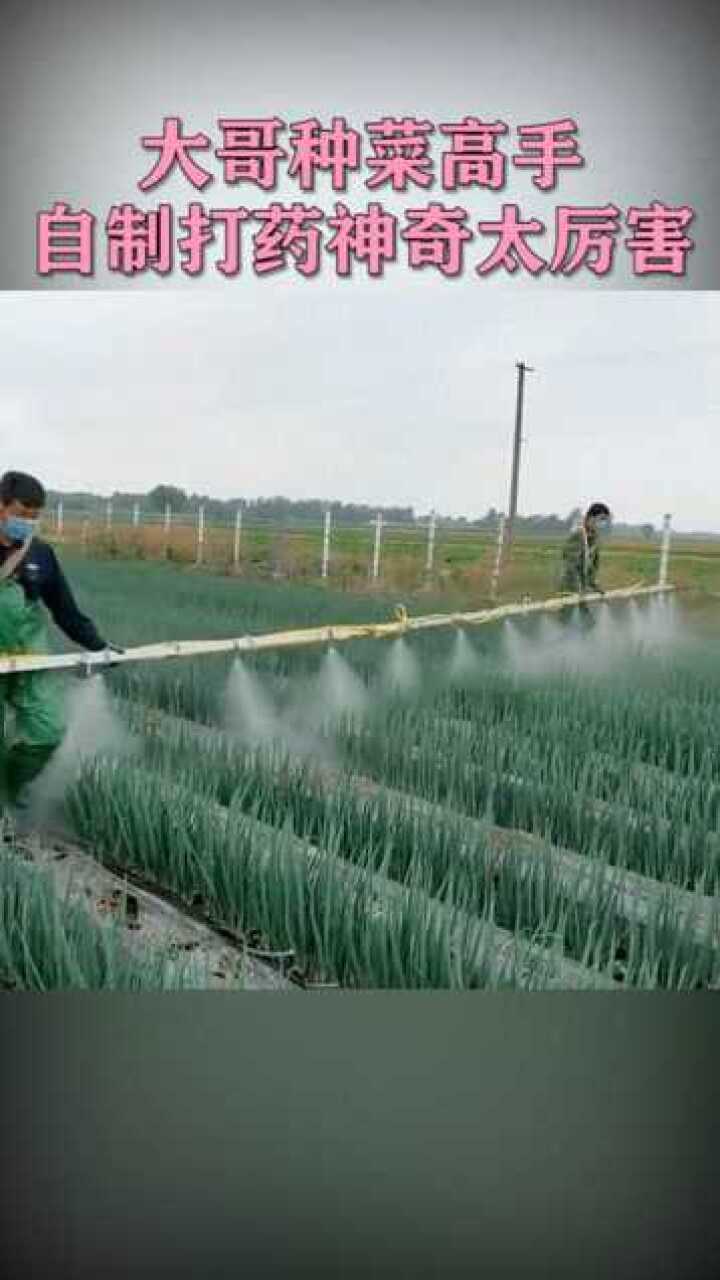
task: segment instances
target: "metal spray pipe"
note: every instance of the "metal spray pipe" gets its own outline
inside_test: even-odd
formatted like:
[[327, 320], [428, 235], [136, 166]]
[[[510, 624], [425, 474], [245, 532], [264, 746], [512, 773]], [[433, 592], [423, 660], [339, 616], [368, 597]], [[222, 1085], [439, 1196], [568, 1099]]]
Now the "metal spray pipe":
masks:
[[394, 620], [386, 623], [342, 624], [259, 635], [247, 635], [233, 639], [167, 642], [132, 648], [118, 654], [105, 649], [99, 653], [32, 654], [0, 655], [0, 675], [28, 671], [110, 667], [131, 662], [158, 660], [234, 652], [256, 652], [317, 645], [338, 644], [357, 638], [378, 639], [434, 629], [491, 624], [504, 618], [539, 613], [561, 612], [580, 603], [593, 604], [610, 600], [624, 600], [665, 594], [675, 589], [670, 583], [664, 587], [655, 585], [612, 589], [602, 595], [584, 595], [579, 593], [528, 603], [515, 603], [478, 611], [408, 617], [404, 610], [397, 611]]

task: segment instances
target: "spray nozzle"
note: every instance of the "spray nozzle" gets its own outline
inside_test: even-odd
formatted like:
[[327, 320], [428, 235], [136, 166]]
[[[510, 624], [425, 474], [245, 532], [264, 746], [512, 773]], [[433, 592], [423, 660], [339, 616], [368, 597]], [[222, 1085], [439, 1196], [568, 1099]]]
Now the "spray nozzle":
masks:
[[408, 622], [408, 616], [406, 607], [401, 604], [397, 604], [394, 611], [394, 615], [397, 621], [401, 623], [402, 625], [407, 626]]

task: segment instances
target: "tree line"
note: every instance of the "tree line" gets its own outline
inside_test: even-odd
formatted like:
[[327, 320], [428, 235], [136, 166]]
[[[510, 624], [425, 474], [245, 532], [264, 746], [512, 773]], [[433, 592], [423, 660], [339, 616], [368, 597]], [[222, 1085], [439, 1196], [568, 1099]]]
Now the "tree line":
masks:
[[[428, 522], [430, 512], [418, 513], [413, 507], [373, 505], [320, 499], [291, 499], [281, 495], [251, 499], [235, 498], [224, 500], [186, 490], [172, 485], [160, 484], [145, 493], [115, 491], [110, 495], [103, 496], [88, 492], [65, 493], [58, 491], [48, 491], [48, 503], [54, 506], [60, 500], [68, 516], [75, 512], [86, 514], [103, 511], [109, 499], [117, 510], [128, 510], [138, 504], [142, 512], [160, 514], [169, 505], [174, 515], [192, 514], [202, 505], [207, 519], [230, 522], [239, 506], [249, 521], [293, 525], [320, 524], [329, 507], [335, 524], [360, 525], [374, 521], [379, 511], [385, 523], [411, 526]], [[566, 515], [539, 513], [516, 517], [515, 527], [519, 533], [563, 534], [575, 526], [582, 512], [576, 507]], [[437, 512], [437, 523], [443, 527], [475, 529], [491, 532], [497, 530], [500, 512], [491, 506], [485, 514], [474, 517], [449, 517]], [[637, 525], [615, 523], [616, 531], [652, 538], [656, 532], [654, 525], [648, 523]]]

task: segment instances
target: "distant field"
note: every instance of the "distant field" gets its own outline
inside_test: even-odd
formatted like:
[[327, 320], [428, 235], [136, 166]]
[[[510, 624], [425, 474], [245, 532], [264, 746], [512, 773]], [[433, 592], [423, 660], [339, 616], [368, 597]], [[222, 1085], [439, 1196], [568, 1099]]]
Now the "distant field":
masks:
[[[438, 529], [432, 574], [426, 572], [427, 532], [390, 527], [383, 530], [379, 580], [375, 585], [371, 580], [374, 528], [337, 528], [333, 530], [329, 568], [330, 584], [345, 591], [385, 590], [411, 596], [417, 592], [437, 594], [449, 604], [489, 600], [497, 537], [479, 532]], [[235, 572], [248, 579], [287, 579], [305, 583], [321, 582], [322, 530], [316, 529], [244, 527], [236, 561], [234, 529], [208, 526], [202, 550], [202, 565], [223, 572]], [[161, 524], [116, 523], [109, 530], [101, 520], [93, 523], [66, 522], [60, 542], [67, 549], [95, 559], [169, 560], [180, 565], [194, 565], [199, 557], [196, 525], [177, 521], [167, 534]], [[528, 594], [534, 597], [552, 594], [559, 580], [562, 539], [516, 536], [502, 576], [498, 597], [501, 601]], [[680, 588], [705, 595], [720, 593], [720, 542], [674, 539], [670, 562], [672, 579]], [[659, 570], [658, 542], [610, 540], [602, 552], [601, 581], [608, 588], [653, 581]], [[46, 534], [56, 540], [52, 528]]]

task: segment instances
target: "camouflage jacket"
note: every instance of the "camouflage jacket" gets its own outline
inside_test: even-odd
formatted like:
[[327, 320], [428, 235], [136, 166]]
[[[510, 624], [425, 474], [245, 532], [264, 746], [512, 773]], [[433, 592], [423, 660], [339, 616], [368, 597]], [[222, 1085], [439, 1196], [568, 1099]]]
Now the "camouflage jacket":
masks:
[[560, 590], [574, 592], [598, 590], [597, 575], [599, 565], [599, 548], [596, 540], [589, 541], [583, 527], [574, 530], [566, 540], [563, 550], [563, 566]]

